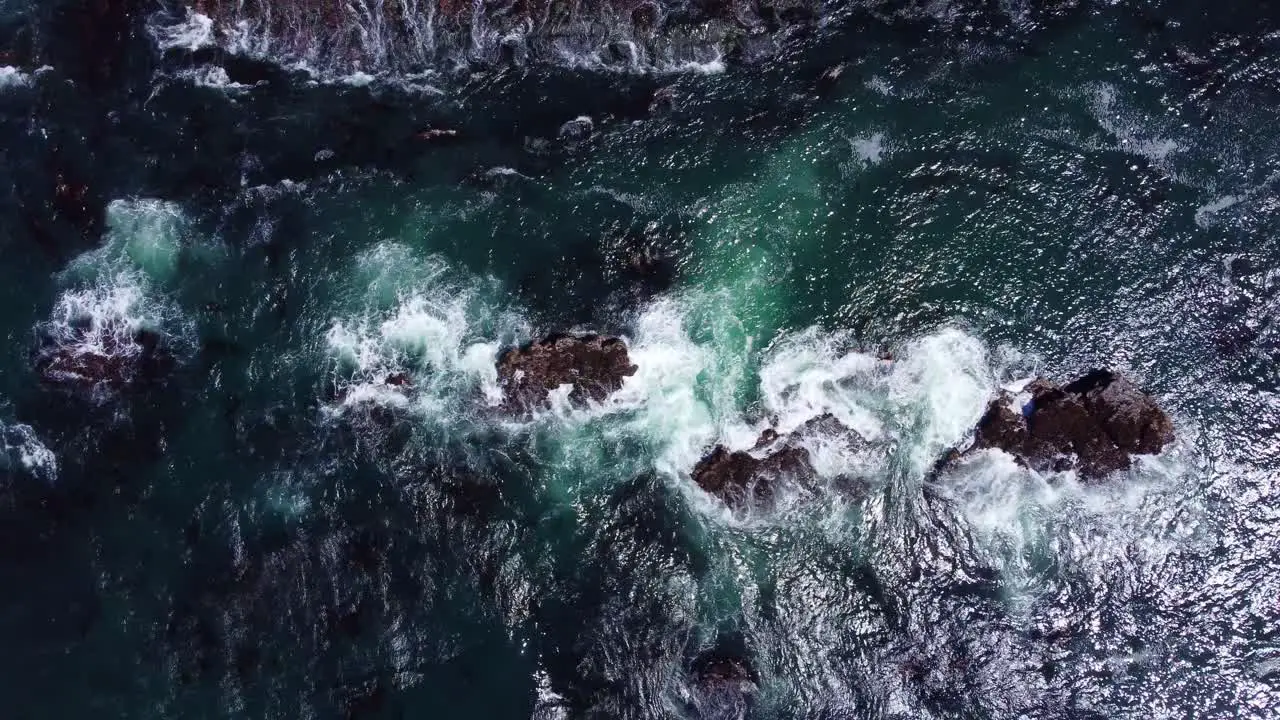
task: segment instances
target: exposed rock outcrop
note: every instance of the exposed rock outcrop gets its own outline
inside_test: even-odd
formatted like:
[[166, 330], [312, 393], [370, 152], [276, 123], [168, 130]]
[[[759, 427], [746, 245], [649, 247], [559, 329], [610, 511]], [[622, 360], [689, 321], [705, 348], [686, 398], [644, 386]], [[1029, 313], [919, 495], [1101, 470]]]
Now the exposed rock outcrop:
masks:
[[625, 379], [636, 372], [637, 367], [631, 363], [625, 342], [618, 338], [591, 335], [577, 336], [565, 334], [552, 334], [542, 340], [506, 351], [497, 362], [498, 379], [505, 396], [503, 406], [508, 412], [525, 413], [547, 404], [550, 392], [564, 385], [572, 385], [568, 400], [577, 404], [603, 400], [621, 387]]
[[1114, 471], [1130, 468], [1132, 454], [1156, 454], [1173, 439], [1173, 427], [1169, 418], [1152, 398], [1126, 379], [1108, 370], [1095, 370], [1060, 388], [1044, 380], [1033, 381], [1024, 390], [1025, 403], [1018, 407], [1015, 398], [1005, 396], [994, 400], [978, 424], [973, 449], [997, 448], [1006, 451], [1037, 470], [1065, 470], [1074, 468], [1084, 477], [1096, 479]]
[[776, 483], [785, 477], [806, 478], [814, 473], [808, 453], [804, 448], [788, 445], [760, 457], [744, 451], [731, 451], [719, 444], [693, 468], [692, 475], [694, 480], [702, 489], [719, 498], [732, 508], [740, 509], [750, 505], [768, 504], [774, 496]]
[[815, 25], [824, 10], [819, 0], [767, 0], [763, 2], [712, 0], [603, 0], [587, 3], [552, 0], [490, 0], [480, 3], [443, 0], [354, 0], [344, 3], [315, 0], [188, 0], [185, 9], [153, 15], [148, 27], [157, 44], [165, 50], [191, 50], [213, 45], [234, 52], [270, 56], [286, 65], [304, 62], [310, 67], [336, 72], [419, 71], [430, 68], [513, 65], [544, 61], [623, 68], [677, 68], [689, 63], [710, 62], [742, 51], [743, 44], [750, 44], [753, 56], [774, 45], [773, 39], [792, 29]]
[[772, 428], [764, 430], [750, 451], [732, 451], [719, 444], [692, 469], [692, 479], [705, 491], [717, 497], [735, 511], [751, 506], [767, 506], [773, 501], [778, 483], [789, 480], [803, 482], [813, 479], [816, 474], [809, 452], [802, 443], [821, 435], [853, 446], [864, 444], [864, 440], [829, 413], [809, 420], [785, 436]]

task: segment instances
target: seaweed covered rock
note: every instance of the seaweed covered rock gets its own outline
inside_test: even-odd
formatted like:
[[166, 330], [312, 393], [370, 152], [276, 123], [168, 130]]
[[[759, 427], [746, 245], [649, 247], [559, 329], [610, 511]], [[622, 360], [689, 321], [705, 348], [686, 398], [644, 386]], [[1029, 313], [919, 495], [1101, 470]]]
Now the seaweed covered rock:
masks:
[[1033, 468], [1060, 470], [1076, 468], [1083, 477], [1096, 478], [1131, 466], [1131, 454], [1156, 454], [1173, 439], [1173, 424], [1155, 401], [1128, 380], [1108, 370], [1094, 370], [1061, 388], [1043, 380], [1036, 380], [1023, 391], [1025, 402], [1018, 406], [1015, 400], [1006, 396], [993, 401], [978, 424], [973, 449], [996, 448], [1006, 451]]
[[637, 367], [631, 363], [625, 342], [618, 338], [591, 335], [577, 336], [565, 334], [552, 334], [541, 340], [504, 352], [497, 364], [499, 383], [504, 393], [504, 409], [517, 413], [525, 413], [547, 404], [550, 392], [564, 385], [571, 385], [569, 399], [576, 404], [601, 401], [621, 387], [625, 379], [636, 372]]

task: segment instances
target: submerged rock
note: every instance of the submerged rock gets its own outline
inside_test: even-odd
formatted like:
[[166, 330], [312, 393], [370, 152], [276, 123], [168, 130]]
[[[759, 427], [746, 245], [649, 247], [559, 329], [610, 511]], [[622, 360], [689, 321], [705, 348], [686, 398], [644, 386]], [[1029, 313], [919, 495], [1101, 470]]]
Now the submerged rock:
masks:
[[589, 138], [594, 133], [594, 122], [589, 116], [580, 116], [562, 124], [558, 131], [558, 137], [562, 140], [570, 142], [580, 142]]
[[120, 391], [133, 384], [160, 380], [172, 371], [176, 361], [160, 333], [141, 328], [131, 333], [118, 332], [96, 333], [90, 324], [64, 329], [61, 335], [41, 337], [41, 346], [36, 350], [33, 364], [43, 383], [76, 391], [92, 392], [101, 389]]
[[1130, 468], [1132, 454], [1156, 454], [1173, 439], [1173, 426], [1168, 417], [1152, 398], [1126, 379], [1108, 370], [1095, 370], [1060, 388], [1044, 380], [1036, 380], [1023, 391], [1031, 397], [1021, 408], [1014, 407], [1007, 396], [994, 400], [978, 424], [973, 449], [996, 448], [1006, 451], [1032, 467], [1041, 470], [1064, 470], [1074, 468], [1087, 478], [1099, 478], [1113, 471]]
[[630, 360], [625, 342], [618, 338], [590, 335], [578, 336], [553, 333], [542, 340], [506, 351], [497, 362], [498, 379], [505, 396], [503, 408], [511, 412], [524, 413], [547, 404], [550, 392], [564, 385], [571, 385], [569, 400], [577, 404], [601, 401], [620, 388], [626, 378], [634, 374], [637, 368]]

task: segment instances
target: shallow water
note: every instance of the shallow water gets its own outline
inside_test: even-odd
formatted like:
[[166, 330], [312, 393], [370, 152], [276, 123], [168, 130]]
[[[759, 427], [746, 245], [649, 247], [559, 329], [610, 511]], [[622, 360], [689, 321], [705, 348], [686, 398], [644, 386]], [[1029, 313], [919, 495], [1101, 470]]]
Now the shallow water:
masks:
[[[723, 73], [606, 67], [536, 51], [518, 68], [416, 57], [361, 71], [265, 50], [244, 57], [160, 35], [150, 6], [113, 20], [71, 3], [0, 3], [0, 287], [6, 288], [0, 371], [0, 691], [13, 717], [1014, 718], [1272, 717], [1280, 706], [1280, 499], [1275, 311], [1280, 151], [1277, 25], [1269, 13], [1189, 2], [1119, 4], [830, 4], [819, 27], [773, 37], [769, 50], [726, 59]], [[1097, 365], [1121, 369], [1160, 399], [1179, 431], [1174, 447], [1102, 482], [1033, 473], [992, 451], [933, 475], [935, 461], [967, 436], [998, 388], [1034, 375], [1065, 379]], [[494, 363], [500, 351], [554, 330], [622, 334], [638, 371], [607, 401], [580, 409], [561, 397], [529, 419], [504, 416]], [[864, 448], [810, 440], [818, 482], [786, 487], [775, 507], [735, 515], [691, 482], [690, 469], [715, 443], [746, 449], [766, 426], [789, 430], [827, 412], [872, 441]], [[172, 373], [70, 394], [39, 380], [40, 347], [117, 357], [148, 352], [138, 330], [158, 334], [176, 358]], [[708, 654], [746, 658], [758, 681], [754, 694], [707, 693], [694, 670]], [[671, 109], [650, 108], [658, 88], [670, 88]], [[562, 124], [589, 116], [585, 138]]]

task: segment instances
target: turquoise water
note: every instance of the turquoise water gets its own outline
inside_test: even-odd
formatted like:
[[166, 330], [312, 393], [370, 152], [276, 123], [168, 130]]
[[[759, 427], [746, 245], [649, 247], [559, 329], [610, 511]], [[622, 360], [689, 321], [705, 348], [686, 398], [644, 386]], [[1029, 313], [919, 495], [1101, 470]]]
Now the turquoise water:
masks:
[[[1027, 12], [898, 6], [834, 11], [826, 29], [783, 41], [765, 60], [726, 62], [724, 72], [619, 72], [550, 62], [420, 78], [279, 69], [289, 58], [160, 53], [137, 12], [109, 73], [60, 46], [87, 32], [62, 10], [5, 9], [0, 109], [5, 307], [0, 365], [0, 636], [6, 639], [0, 684], [15, 717], [538, 717], [968, 718], [1269, 717], [1280, 704], [1277, 587], [1274, 286], [1277, 164], [1275, 30], [1265, 11], [1232, 13], [1188, 3]], [[1100, 484], [1030, 473], [1000, 455], [982, 455], [933, 478], [934, 461], [966, 436], [999, 386], [1036, 374], [1064, 379], [1096, 365], [1120, 369], [1158, 397], [1180, 436], [1172, 449]], [[494, 361], [501, 350], [560, 329], [622, 334], [638, 372], [606, 402], [581, 409], [560, 401], [526, 421], [502, 415]], [[689, 470], [716, 443], [749, 448], [765, 426], [789, 430], [828, 411], [872, 441], [867, 451], [812, 445], [819, 483], [785, 490], [776, 508], [734, 515], [691, 482]], [[44, 336], [127, 355], [140, 328], [162, 336], [177, 365], [163, 380], [70, 393], [40, 382], [32, 356]], [[749, 697], [707, 691], [694, 672], [708, 655], [744, 658], [759, 686]], [[584, 115], [594, 122], [585, 140], [558, 137], [560, 125]], [[59, 184], [86, 185], [87, 221]], [[658, 87], [672, 89], [671, 111], [647, 110]], [[457, 129], [447, 141], [416, 138], [426, 128]], [[385, 381], [409, 375], [409, 393]]]

